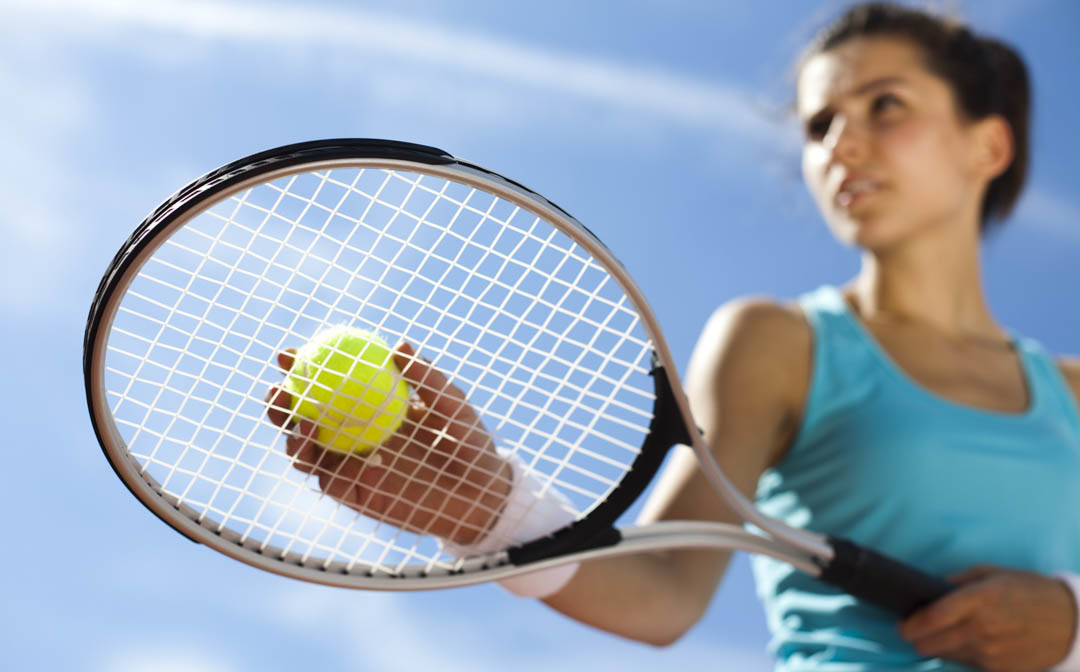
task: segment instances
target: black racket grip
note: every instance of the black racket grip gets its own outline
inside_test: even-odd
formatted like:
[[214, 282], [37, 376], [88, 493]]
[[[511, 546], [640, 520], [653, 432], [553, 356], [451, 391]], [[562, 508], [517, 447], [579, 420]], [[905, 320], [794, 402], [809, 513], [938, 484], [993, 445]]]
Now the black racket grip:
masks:
[[892, 611], [902, 617], [907, 617], [923, 606], [935, 601], [955, 588], [952, 584], [894, 559], [844, 539], [828, 538], [835, 552], [834, 558], [823, 570], [820, 579], [843, 590], [849, 594], [881, 607]]

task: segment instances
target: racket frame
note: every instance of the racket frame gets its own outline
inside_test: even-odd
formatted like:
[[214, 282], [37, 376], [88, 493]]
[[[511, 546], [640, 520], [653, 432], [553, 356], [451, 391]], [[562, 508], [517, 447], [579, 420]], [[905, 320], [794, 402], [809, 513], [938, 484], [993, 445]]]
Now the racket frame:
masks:
[[654, 348], [654, 381], [657, 407], [645, 442], [629, 471], [606, 498], [581, 519], [549, 536], [507, 551], [462, 560], [454, 570], [435, 568], [413, 576], [433, 579], [416, 589], [431, 588], [441, 574], [448, 586], [492, 580], [488, 575], [462, 581], [461, 576], [508, 565], [516, 568], [546, 560], [544, 566], [570, 561], [559, 557], [614, 546], [623, 539], [614, 522], [639, 497], [660, 468], [669, 449], [677, 443], [690, 443], [693, 439], [687, 431], [689, 412], [672, 366], [670, 353], [641, 293], [621, 263], [594, 233], [545, 197], [508, 178], [434, 148], [394, 141], [339, 139], [292, 145], [244, 157], [194, 180], [149, 214], [125, 243], [106, 271], [92, 305], [84, 338], [84, 370], [89, 411], [94, 431], [111, 466], [126, 487], [157, 517], [194, 542], [210, 546], [238, 560], [278, 574], [330, 584], [370, 588], [401, 588], [402, 574], [380, 576], [368, 571], [353, 573], [346, 563], [304, 559], [302, 554], [284, 551], [224, 528], [167, 492], [129, 453], [110, 412], [104, 382], [107, 341], [103, 336], [112, 324], [126, 290], [163, 241], [188, 222], [223, 201], [256, 185], [310, 171], [355, 168], [394, 170], [420, 172], [484, 190], [532, 212], [573, 238], [613, 274], [644, 322]]
[[[84, 336], [84, 380], [93, 429], [110, 464], [125, 486], [156, 516], [185, 536], [247, 564], [299, 580], [354, 588], [396, 590], [443, 588], [473, 584], [588, 558], [678, 547], [742, 549], [771, 556], [903, 614], [947, 592], [948, 584], [867, 549], [792, 527], [761, 513], [736, 489], [717, 464], [695, 424], [665, 339], [644, 297], [629, 273], [594, 233], [548, 199], [510, 179], [435, 148], [410, 143], [364, 139], [335, 139], [300, 143], [261, 152], [230, 163], [189, 183], [148, 215], [127, 240], [107, 268], [92, 303]], [[585, 517], [550, 536], [516, 548], [458, 560], [451, 568], [440, 565], [393, 574], [358, 571], [349, 563], [318, 560], [276, 548], [221, 527], [164, 490], [128, 452], [109, 409], [104, 379], [107, 334], [128, 286], [161, 242], [192, 218], [230, 196], [262, 182], [316, 169], [354, 167], [395, 169], [438, 176], [485, 190], [539, 215], [571, 237], [604, 265], [636, 308], [653, 347], [656, 406], [646, 442], [630, 470], [605, 501], [595, 506]], [[646, 488], [672, 445], [680, 443], [691, 445], [705, 475], [729, 506], [745, 521], [768, 533], [766, 537], [726, 523], [668, 521], [617, 530], [614, 522]]]

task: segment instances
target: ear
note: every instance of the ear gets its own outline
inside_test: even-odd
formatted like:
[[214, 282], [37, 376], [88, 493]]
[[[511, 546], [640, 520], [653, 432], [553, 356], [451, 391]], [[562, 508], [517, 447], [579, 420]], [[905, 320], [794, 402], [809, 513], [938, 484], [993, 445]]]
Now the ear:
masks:
[[975, 170], [989, 181], [999, 176], [1007, 170], [1011, 164], [1015, 155], [1014, 138], [1009, 124], [1001, 115], [992, 115], [975, 123], [973, 129], [975, 144], [974, 166]]

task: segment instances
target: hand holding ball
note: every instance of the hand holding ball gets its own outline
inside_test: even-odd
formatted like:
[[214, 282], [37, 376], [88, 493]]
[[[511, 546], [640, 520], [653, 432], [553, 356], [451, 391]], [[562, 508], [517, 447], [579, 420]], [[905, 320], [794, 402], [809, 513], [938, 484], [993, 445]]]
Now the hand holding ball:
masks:
[[409, 406], [409, 388], [393, 360], [387, 343], [369, 331], [346, 327], [334, 327], [318, 334], [298, 351], [285, 382], [285, 389], [292, 395], [291, 409], [294, 415], [312, 420], [317, 426], [317, 440], [324, 448], [341, 453], [368, 453], [396, 432], [404, 420]]

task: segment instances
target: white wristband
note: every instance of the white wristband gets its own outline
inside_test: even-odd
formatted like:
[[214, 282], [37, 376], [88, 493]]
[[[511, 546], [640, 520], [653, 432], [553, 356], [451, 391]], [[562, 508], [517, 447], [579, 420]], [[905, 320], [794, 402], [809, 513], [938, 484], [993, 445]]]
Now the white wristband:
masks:
[[[444, 550], [457, 557], [483, 554], [524, 543], [547, 535], [573, 522], [576, 518], [571, 502], [558, 490], [544, 483], [530, 473], [522, 461], [513, 454], [506, 458], [513, 473], [512, 485], [501, 514], [493, 527], [478, 541], [468, 545], [460, 545], [447, 541], [442, 542]], [[571, 580], [578, 567], [577, 562], [516, 576], [498, 581], [504, 588], [519, 596], [541, 598], [555, 593]]]
[[[541, 599], [555, 594], [568, 584], [580, 567], [580, 563], [574, 563], [552, 567], [510, 577], [497, 581], [498, 584], [513, 594], [521, 597]], [[1071, 669], [1064, 672], [1072, 672]]]
[[1051, 672], [1080, 672], [1080, 575], [1067, 573], [1058, 573], [1055, 578], [1061, 580], [1070, 588], [1077, 610], [1077, 630], [1073, 636], [1071, 650], [1063, 661], [1053, 668]]

